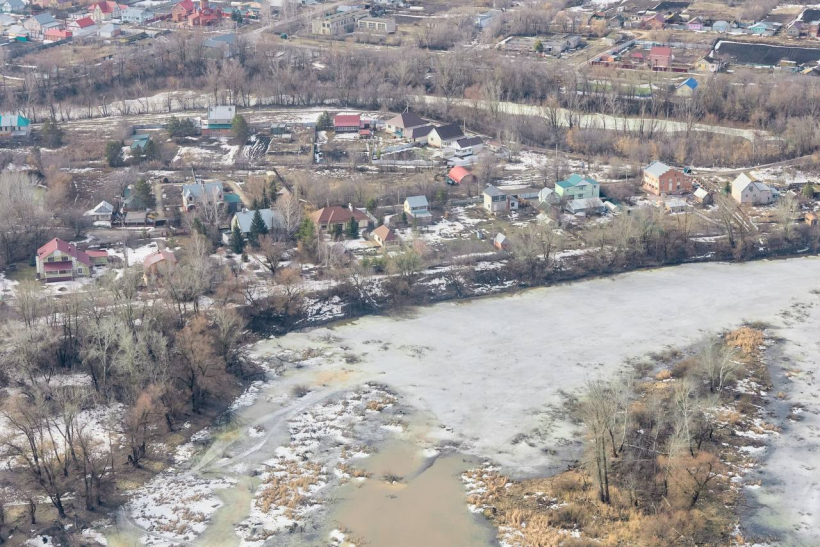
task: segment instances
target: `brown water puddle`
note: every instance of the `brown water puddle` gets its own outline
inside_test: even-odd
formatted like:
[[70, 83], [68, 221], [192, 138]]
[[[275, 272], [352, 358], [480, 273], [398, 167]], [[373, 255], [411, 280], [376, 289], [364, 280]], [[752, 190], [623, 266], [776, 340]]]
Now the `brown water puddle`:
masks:
[[[360, 466], [372, 473], [372, 478], [362, 482], [353, 481], [339, 488], [336, 508], [330, 520], [341, 529], [346, 529], [348, 541], [360, 539], [373, 546], [412, 547], [422, 546], [441, 547], [496, 545], [495, 533], [483, 517], [470, 513], [467, 508], [465, 491], [460, 476], [466, 469], [476, 466], [476, 462], [456, 453], [434, 457], [426, 457], [421, 448], [408, 441], [393, 441], [369, 458], [360, 462]], [[391, 484], [383, 478], [388, 474], [402, 477], [401, 482]]]

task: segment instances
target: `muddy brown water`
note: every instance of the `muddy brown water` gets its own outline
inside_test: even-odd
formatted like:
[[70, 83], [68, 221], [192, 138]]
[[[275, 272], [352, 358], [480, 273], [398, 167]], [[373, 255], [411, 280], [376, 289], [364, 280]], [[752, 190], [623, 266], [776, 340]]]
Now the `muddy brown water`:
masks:
[[[463, 472], [480, 462], [457, 454], [437, 455], [423, 450], [417, 444], [404, 440], [389, 441], [377, 454], [361, 462], [359, 466], [373, 474], [367, 481], [352, 481], [339, 489], [330, 520], [347, 533], [348, 540], [358, 544], [361, 539], [365, 545], [402, 547], [431, 546], [468, 546], [497, 545], [495, 534], [483, 516], [471, 513], [467, 508], [465, 491], [460, 477]], [[400, 477], [399, 482], [389, 482], [395, 477]]]

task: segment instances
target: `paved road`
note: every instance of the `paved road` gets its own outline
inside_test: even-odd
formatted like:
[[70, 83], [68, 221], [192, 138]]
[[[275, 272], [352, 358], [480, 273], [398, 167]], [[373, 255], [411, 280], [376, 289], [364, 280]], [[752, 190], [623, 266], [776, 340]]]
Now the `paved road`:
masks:
[[[642, 126], [647, 128], [654, 124], [655, 131], [662, 132], [687, 132], [687, 124], [672, 120], [654, 120], [646, 118], [616, 117], [599, 113], [585, 114], [573, 113], [573, 117], [584, 127], [591, 128], [640, 130]], [[486, 110], [496, 109], [501, 113], [525, 116], [546, 117], [546, 110], [541, 106], [501, 101], [497, 103], [484, 100], [450, 99], [448, 103], [452, 106], [461, 106], [476, 107]], [[702, 124], [693, 124], [690, 130], [744, 138], [748, 140], [753, 140], [759, 136], [772, 138], [768, 132], [714, 125]], [[441, 96], [421, 95], [416, 95], [411, 97], [418, 102], [441, 105], [446, 104], [449, 100]], [[559, 108], [557, 112], [558, 124], [565, 127], [569, 125], [570, 110]]]

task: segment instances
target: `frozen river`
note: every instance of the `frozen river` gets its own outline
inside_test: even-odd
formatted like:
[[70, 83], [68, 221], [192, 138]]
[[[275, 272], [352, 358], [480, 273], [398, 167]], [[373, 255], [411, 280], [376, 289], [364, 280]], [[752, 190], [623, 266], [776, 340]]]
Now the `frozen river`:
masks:
[[[807, 312], [796, 318], [794, 310], [803, 303], [820, 302], [812, 291], [820, 289], [820, 258], [805, 258], [737, 264], [699, 264], [645, 271], [498, 296], [415, 309], [399, 317], [370, 317], [261, 342], [252, 349], [255, 356], [313, 356], [265, 387], [256, 402], [238, 413], [247, 423], [265, 425], [265, 437], [249, 439], [247, 433], [219, 442], [189, 473], [226, 473], [242, 462], [243, 468], [263, 462], [287, 437], [287, 419], [333, 395], [375, 381], [397, 394], [400, 404], [421, 417], [401, 437], [402, 446], [414, 446], [496, 461], [506, 472], [518, 477], [552, 472], [563, 467], [565, 460], [577, 455], [572, 428], [557, 411], [563, 391], [572, 392], [590, 378], [612, 375], [628, 358], [639, 358], [669, 347], [684, 347], [701, 339], [705, 333], [723, 330], [747, 321], [766, 321], [777, 328], [776, 333], [790, 341], [785, 350], [806, 369], [816, 370], [820, 332], [815, 321], [806, 323]], [[814, 408], [807, 409], [811, 417], [794, 425], [804, 428], [802, 442], [789, 442], [790, 429], [786, 426], [764, 469], [777, 479], [757, 489], [757, 507], [746, 523], [756, 531], [783, 533], [790, 544], [820, 544], [817, 484], [812, 452], [817, 445]], [[797, 501], [784, 468], [794, 452], [805, 460]], [[802, 384], [784, 385], [786, 392], [799, 388], [799, 396], [816, 405], [810, 373]], [[421, 477], [419, 485], [405, 494], [418, 502], [425, 497], [423, 478], [428, 464], [418, 464], [411, 475]], [[459, 463], [447, 459], [432, 470], [457, 481]], [[464, 520], [465, 537], [487, 537], [480, 524]], [[298, 384], [314, 389], [307, 397], [288, 399], [289, 388]], [[350, 501], [339, 501], [335, 516], [357, 514]], [[378, 506], [370, 495], [358, 494], [363, 508]], [[214, 518], [214, 522], [237, 522], [241, 513], [230, 520]], [[398, 459], [388, 465], [402, 466]]]

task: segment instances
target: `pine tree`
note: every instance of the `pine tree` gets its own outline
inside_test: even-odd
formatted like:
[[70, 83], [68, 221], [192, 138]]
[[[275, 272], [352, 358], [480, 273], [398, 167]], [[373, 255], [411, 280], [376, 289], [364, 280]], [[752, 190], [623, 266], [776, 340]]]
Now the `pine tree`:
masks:
[[299, 247], [301, 251], [305, 252], [308, 256], [312, 256], [315, 252], [317, 243], [316, 239], [315, 224], [308, 218], [304, 218], [297, 233], [299, 243]]
[[63, 142], [63, 132], [57, 123], [53, 118], [49, 118], [44, 123], [41, 129], [41, 136], [44, 144], [50, 148], [59, 148]]
[[807, 182], [803, 188], [803, 193], [804, 197], [811, 198], [813, 198], [815, 191], [813, 186], [811, 182]]
[[342, 224], [335, 224], [333, 227], [333, 237], [336, 241], [337, 240], [341, 239], [343, 232], [344, 232]]
[[243, 145], [246, 143], [250, 134], [250, 129], [244, 117], [240, 114], [236, 114], [231, 121], [232, 127], [232, 131], [238, 144]]
[[154, 195], [153, 196], [151, 185], [144, 179], [140, 179], [134, 184], [133, 191], [135, 195], [136, 204], [140, 209], [152, 208], [155, 206], [156, 202]]
[[333, 128], [333, 123], [331, 118], [329, 114], [325, 110], [319, 117], [316, 124], [316, 128], [319, 130], [327, 130]]
[[268, 229], [261, 215], [260, 211], [256, 209], [252, 220], [248, 236], [248, 240], [254, 248], [259, 246], [259, 237], [268, 234]]
[[357, 239], [359, 236], [359, 227], [358, 223], [355, 218], [351, 218], [350, 222], [348, 223], [347, 230], [347, 236], [351, 239]]
[[105, 155], [107, 162], [110, 167], [118, 167], [124, 165], [124, 159], [122, 149], [123, 143], [120, 141], [110, 141], [106, 144]]
[[233, 227], [229, 243], [231, 250], [236, 254], [242, 254], [244, 250], [245, 246], [245, 240], [243, 236], [240, 228], [238, 222]]

